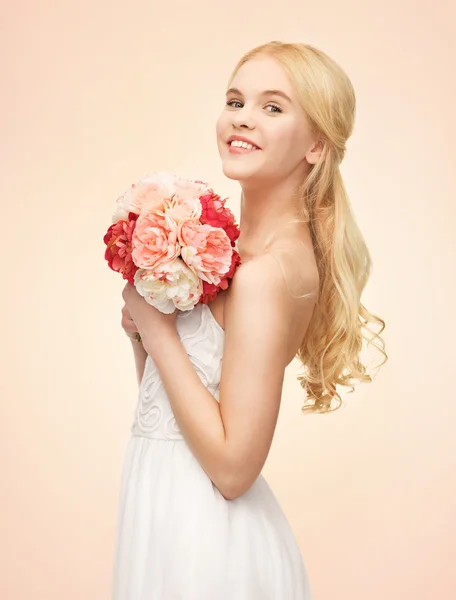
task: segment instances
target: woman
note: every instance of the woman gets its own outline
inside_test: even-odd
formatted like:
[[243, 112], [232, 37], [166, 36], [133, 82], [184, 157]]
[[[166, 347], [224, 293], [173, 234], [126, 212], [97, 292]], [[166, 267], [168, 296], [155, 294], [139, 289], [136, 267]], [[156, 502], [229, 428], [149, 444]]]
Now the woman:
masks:
[[[228, 87], [225, 107], [217, 123], [217, 141], [225, 176], [238, 181], [242, 188], [241, 234], [238, 247], [242, 262], [229, 288], [210, 305], [198, 304], [192, 311], [164, 315], [143, 300], [130, 283], [124, 288], [123, 325], [134, 347], [140, 392], [122, 478], [113, 583], [113, 600], [310, 600], [311, 594], [307, 573], [290, 526], [261, 472], [268, 455], [278, 417], [285, 367], [298, 355], [306, 370], [300, 381], [308, 396], [304, 409], [328, 413], [332, 401], [341, 402], [335, 386], [371, 380], [360, 361], [363, 332], [369, 322], [385, 325], [362, 305], [359, 298], [370, 274], [370, 257], [351, 212], [339, 169], [353, 125], [356, 100], [349, 79], [336, 63], [312, 46], [273, 42], [251, 50], [236, 66]], [[376, 345], [387, 359], [380, 336]], [[138, 331], [143, 342], [133, 339]]]

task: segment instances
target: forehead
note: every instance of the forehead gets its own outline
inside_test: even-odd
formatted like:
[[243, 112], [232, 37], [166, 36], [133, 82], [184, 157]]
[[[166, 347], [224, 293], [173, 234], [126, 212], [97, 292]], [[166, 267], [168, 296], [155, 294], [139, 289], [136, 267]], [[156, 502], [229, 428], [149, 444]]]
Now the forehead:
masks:
[[266, 90], [279, 90], [283, 92], [293, 99], [295, 95], [294, 88], [287, 74], [278, 61], [269, 56], [259, 56], [251, 59], [241, 66], [232, 81], [230, 87], [235, 87], [245, 94], [260, 94]]

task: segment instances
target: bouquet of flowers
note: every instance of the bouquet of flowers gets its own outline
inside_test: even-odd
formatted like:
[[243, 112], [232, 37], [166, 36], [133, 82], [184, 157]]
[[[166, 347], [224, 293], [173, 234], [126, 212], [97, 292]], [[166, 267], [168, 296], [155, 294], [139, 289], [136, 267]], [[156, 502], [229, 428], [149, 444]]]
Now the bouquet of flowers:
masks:
[[232, 212], [225, 206], [225, 202], [205, 183], [182, 178], [170, 173], [156, 172], [145, 177], [125, 190], [117, 200], [111, 224], [103, 238], [106, 245], [105, 257], [111, 269], [122, 274], [123, 278], [133, 285], [146, 301], [164, 313], [172, 313], [175, 309], [190, 310], [200, 302], [207, 303], [213, 301], [219, 292], [227, 289], [241, 258], [234, 247], [240, 232]]

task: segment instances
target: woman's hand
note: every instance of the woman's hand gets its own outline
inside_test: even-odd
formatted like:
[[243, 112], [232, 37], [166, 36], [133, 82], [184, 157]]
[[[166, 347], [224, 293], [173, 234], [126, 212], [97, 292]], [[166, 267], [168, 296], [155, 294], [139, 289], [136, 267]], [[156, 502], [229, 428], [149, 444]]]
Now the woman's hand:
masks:
[[125, 303], [121, 310], [122, 316], [121, 321], [121, 325], [125, 332], [125, 333], [131, 340], [140, 341], [140, 338], [138, 330], [127, 308]]
[[162, 336], [172, 334], [176, 334], [176, 320], [177, 310], [170, 314], [164, 314], [148, 303], [137, 291], [134, 285], [127, 283], [122, 293], [122, 296], [125, 303], [124, 309], [128, 319], [132, 321], [129, 326], [132, 333], [138, 332], [145, 348], [152, 350], [155, 346], [159, 346]]

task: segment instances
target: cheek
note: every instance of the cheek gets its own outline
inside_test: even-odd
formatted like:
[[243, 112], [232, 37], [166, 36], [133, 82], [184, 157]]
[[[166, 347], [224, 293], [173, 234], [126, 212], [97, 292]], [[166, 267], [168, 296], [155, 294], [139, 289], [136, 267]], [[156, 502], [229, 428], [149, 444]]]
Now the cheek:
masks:
[[226, 137], [227, 125], [227, 116], [225, 112], [222, 112], [218, 118], [216, 122], [216, 134], [218, 139], [221, 137]]
[[226, 113], [222, 113], [219, 117], [216, 122], [216, 140], [218, 151], [220, 156], [224, 156], [224, 151], [226, 148], [226, 140], [230, 134], [229, 124]]
[[278, 162], [285, 164], [301, 159], [305, 154], [305, 141], [302, 132], [296, 126], [295, 122], [286, 123], [282, 123], [280, 128], [271, 131], [268, 137], [268, 144], [273, 150], [272, 154]]

